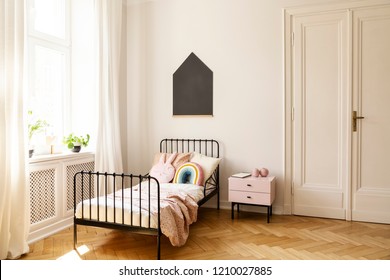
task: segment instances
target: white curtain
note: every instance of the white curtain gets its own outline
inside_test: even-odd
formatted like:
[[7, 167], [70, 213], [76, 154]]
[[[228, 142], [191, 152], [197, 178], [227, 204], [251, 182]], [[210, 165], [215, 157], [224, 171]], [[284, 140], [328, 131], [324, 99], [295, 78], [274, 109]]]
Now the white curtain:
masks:
[[122, 15], [122, 0], [96, 0], [97, 29], [98, 51], [98, 67], [99, 95], [97, 143], [95, 159], [95, 170], [101, 172], [119, 173], [123, 172], [123, 165], [122, 160], [120, 126], [119, 86], [121, 49]]
[[24, 0], [0, 0], [0, 259], [12, 258], [18, 258], [29, 250], [27, 242], [29, 227], [29, 197], [27, 175], [27, 145], [25, 140], [27, 136], [24, 121], [24, 75], [24, 12], [25, 8]]

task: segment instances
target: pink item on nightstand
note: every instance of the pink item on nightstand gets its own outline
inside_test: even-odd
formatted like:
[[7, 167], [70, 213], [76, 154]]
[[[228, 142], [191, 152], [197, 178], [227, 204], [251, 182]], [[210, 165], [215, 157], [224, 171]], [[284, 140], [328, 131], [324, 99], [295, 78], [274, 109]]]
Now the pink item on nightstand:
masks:
[[261, 167], [260, 172], [261, 177], [267, 177], [269, 173], [268, 169], [264, 168], [262, 168]]
[[254, 168], [251, 174], [252, 177], [259, 177], [260, 173], [259, 169], [255, 168]]

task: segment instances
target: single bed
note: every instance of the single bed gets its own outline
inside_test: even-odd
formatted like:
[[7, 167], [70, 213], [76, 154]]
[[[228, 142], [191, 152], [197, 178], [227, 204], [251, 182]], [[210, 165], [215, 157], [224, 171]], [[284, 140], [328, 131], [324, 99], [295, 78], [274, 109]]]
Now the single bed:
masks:
[[[146, 175], [122, 174], [86, 171], [78, 172], [74, 177], [74, 250], [77, 245], [77, 225], [91, 226], [126, 230], [134, 233], [152, 235], [157, 237], [157, 259], [160, 259], [160, 238], [162, 234], [168, 237], [173, 246], [184, 246], [189, 234], [189, 226], [197, 220], [198, 208], [211, 198], [216, 196], [218, 210], [220, 205], [219, 190], [219, 163], [221, 159], [219, 152], [219, 144], [216, 140], [192, 139], [163, 139], [160, 143], [159, 153], [156, 153], [151, 170]], [[163, 159], [170, 161], [170, 166], [174, 168], [174, 176], [168, 183], [165, 179], [165, 173], [157, 168]]]

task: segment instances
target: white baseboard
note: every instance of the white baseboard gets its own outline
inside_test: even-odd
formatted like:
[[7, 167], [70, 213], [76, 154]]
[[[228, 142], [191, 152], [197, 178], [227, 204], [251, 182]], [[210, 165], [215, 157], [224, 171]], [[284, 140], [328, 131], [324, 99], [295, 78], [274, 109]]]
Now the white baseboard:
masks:
[[34, 231], [30, 231], [27, 242], [30, 244], [36, 242], [56, 233], [65, 229], [68, 228], [73, 225], [73, 217], [69, 217], [67, 218], [62, 220], [40, 228]]

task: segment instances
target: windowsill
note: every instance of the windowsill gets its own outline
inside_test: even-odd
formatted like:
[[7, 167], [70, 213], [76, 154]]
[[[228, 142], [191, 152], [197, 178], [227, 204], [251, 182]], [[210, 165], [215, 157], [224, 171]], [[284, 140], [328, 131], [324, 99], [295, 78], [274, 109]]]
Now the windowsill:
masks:
[[38, 155], [33, 155], [32, 158], [29, 158], [29, 163], [35, 163], [51, 161], [57, 160], [68, 159], [73, 159], [86, 157], [96, 154], [92, 151], [91, 151], [85, 150], [87, 151], [81, 151], [77, 153], [76, 153], [70, 151], [66, 151], [61, 153], [52, 154]]

